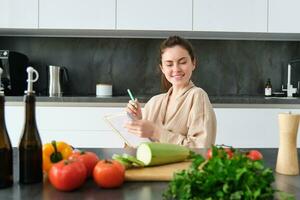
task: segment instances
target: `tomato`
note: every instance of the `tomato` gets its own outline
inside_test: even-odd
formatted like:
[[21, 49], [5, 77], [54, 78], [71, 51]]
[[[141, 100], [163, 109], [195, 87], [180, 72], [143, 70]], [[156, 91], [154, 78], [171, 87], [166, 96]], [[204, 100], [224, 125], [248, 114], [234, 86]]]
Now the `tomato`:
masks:
[[231, 149], [230, 148], [226, 148], [223, 150], [225, 150], [227, 154], [229, 159], [233, 157], [233, 153]]
[[80, 187], [85, 181], [87, 176], [87, 172], [86, 168], [82, 162], [74, 160], [63, 160], [59, 162], [52, 165], [48, 174], [50, 183], [57, 189], [63, 191], [70, 191]]
[[94, 181], [98, 184], [97, 185], [103, 188], [113, 188], [121, 186], [124, 181], [125, 177], [125, 170], [124, 166], [117, 161], [113, 160], [102, 160], [97, 163], [97, 164], [94, 169], [93, 174]]
[[250, 159], [254, 161], [263, 159], [263, 155], [257, 150], [252, 150], [248, 152], [246, 156]]
[[[225, 153], [226, 152], [229, 159], [233, 157], [233, 153], [231, 149], [229, 148], [224, 148]], [[213, 153], [211, 148], [207, 150], [206, 155], [207, 159], [211, 159], [213, 157]]]
[[207, 159], [211, 159], [212, 157], [212, 150], [213, 149], [209, 148], [206, 153], [206, 157]]
[[78, 160], [84, 164], [87, 170], [87, 177], [91, 177], [93, 173], [93, 170], [95, 166], [99, 160], [99, 157], [94, 152], [82, 151], [74, 151], [70, 157], [68, 158], [72, 160], [73, 159]]

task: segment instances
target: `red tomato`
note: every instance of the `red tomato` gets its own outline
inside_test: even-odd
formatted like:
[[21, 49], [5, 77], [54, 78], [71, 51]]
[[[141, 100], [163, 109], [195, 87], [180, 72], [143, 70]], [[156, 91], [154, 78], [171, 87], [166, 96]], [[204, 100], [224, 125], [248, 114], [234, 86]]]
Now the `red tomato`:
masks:
[[247, 155], [248, 158], [254, 161], [263, 159], [263, 155], [258, 151], [256, 150], [252, 150], [248, 152]]
[[206, 155], [207, 159], [211, 159], [212, 157], [212, 149], [211, 148], [207, 150]]
[[93, 173], [93, 170], [95, 166], [99, 160], [99, 157], [94, 152], [82, 151], [74, 151], [70, 157], [68, 158], [72, 160], [73, 159], [78, 160], [84, 164], [87, 170], [87, 177], [91, 177]]
[[229, 159], [233, 157], [233, 153], [231, 149], [230, 148], [226, 148], [223, 150], [225, 150], [227, 154]]
[[[224, 148], [224, 149], [227, 154], [229, 159], [233, 157], [233, 153], [231, 149], [229, 148]], [[207, 159], [211, 159], [213, 156], [212, 149], [211, 148], [207, 150], [206, 155]]]
[[59, 162], [52, 165], [48, 174], [50, 183], [57, 189], [59, 190], [66, 191], [70, 191], [80, 187], [85, 181], [87, 176], [87, 172], [86, 168], [82, 162], [74, 160], [63, 160]]
[[102, 160], [97, 163], [97, 164], [94, 169], [93, 174], [94, 180], [97, 184], [99, 186], [103, 188], [113, 188], [121, 186], [124, 181], [125, 175], [125, 169], [123, 165], [116, 161], [112, 160]]

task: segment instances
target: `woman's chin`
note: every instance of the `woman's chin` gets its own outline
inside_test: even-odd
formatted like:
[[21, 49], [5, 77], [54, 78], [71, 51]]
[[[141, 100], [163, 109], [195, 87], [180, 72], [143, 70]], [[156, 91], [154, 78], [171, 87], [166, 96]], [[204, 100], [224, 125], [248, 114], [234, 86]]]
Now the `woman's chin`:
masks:
[[174, 87], [184, 87], [188, 85], [189, 81], [183, 80], [178, 81], [177, 79], [177, 81], [173, 81], [172, 84]]

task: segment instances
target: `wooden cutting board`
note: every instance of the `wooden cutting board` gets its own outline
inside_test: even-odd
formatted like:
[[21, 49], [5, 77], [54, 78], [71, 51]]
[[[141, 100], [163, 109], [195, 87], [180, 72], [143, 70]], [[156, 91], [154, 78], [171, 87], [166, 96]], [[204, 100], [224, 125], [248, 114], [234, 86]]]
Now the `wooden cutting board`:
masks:
[[164, 165], [149, 167], [139, 168], [135, 168], [126, 170], [125, 175], [125, 180], [128, 181], [169, 181], [172, 179], [174, 172], [176, 172], [180, 171], [189, 167], [191, 163], [190, 161], [185, 161], [187, 162], [182, 162]]

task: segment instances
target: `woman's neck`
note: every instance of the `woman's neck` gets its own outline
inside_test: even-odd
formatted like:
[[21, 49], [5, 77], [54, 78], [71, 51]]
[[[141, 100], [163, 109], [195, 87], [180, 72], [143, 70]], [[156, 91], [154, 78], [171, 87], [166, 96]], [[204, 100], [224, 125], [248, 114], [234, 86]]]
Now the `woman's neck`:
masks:
[[189, 84], [189, 82], [184, 85], [182, 86], [177, 86], [177, 87], [173, 85], [172, 94], [171, 95], [173, 99], [175, 96], [175, 98], [180, 94], [181, 94], [184, 89], [185, 91], [185, 89]]

